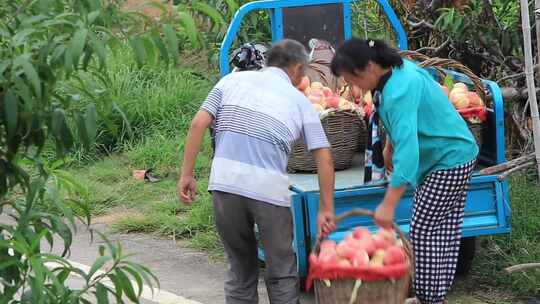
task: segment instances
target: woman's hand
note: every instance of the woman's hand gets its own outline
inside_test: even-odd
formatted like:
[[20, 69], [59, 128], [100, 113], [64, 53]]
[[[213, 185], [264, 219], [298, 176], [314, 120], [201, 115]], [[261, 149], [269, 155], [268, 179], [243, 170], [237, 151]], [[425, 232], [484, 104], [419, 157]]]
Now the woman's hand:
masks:
[[390, 204], [383, 202], [377, 208], [375, 212], [374, 217], [375, 222], [379, 227], [386, 228], [391, 228], [393, 227], [395, 212], [395, 207]]

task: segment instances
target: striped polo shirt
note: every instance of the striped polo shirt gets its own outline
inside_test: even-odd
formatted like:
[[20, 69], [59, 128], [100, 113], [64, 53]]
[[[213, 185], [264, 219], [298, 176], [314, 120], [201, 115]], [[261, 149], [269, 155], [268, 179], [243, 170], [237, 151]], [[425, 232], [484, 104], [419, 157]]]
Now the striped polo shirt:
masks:
[[321, 148], [328, 148], [329, 145], [318, 115], [307, 98], [293, 86], [287, 74], [279, 68], [269, 67], [259, 71], [248, 71], [231, 73], [221, 79], [210, 92], [201, 108], [211, 114], [214, 118], [215, 141], [216, 145], [214, 158], [212, 164], [208, 190], [215, 190], [239, 195], [280, 206], [290, 206], [289, 181], [286, 172], [288, 157], [292, 145], [298, 138], [303, 138], [309, 151]]

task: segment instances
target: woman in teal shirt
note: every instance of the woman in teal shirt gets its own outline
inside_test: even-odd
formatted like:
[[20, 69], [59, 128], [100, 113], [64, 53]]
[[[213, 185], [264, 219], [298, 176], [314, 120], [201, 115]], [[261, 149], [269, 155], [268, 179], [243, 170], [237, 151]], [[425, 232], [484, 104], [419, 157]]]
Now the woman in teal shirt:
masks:
[[391, 174], [389, 185], [383, 200], [375, 211], [375, 221], [381, 227], [391, 227], [396, 207], [407, 188], [414, 187], [415, 191], [410, 233], [416, 260], [414, 286], [417, 302], [424, 304], [435, 304], [444, 303], [445, 297], [453, 282], [458, 258], [467, 188], [478, 155], [478, 147], [472, 134], [439, 85], [429, 73], [412, 62], [401, 58], [397, 51], [381, 41], [373, 40], [352, 39], [345, 42], [337, 51], [331, 65], [334, 74], [342, 76], [349, 83], [373, 92], [377, 115], [386, 129], [387, 138], [383, 153], [385, 166]]

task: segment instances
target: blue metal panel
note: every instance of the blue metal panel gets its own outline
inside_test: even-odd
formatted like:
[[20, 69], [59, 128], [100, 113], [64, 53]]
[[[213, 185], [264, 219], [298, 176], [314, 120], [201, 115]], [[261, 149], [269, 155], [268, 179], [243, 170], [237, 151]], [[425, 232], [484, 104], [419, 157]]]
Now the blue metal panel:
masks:
[[[504, 183], [498, 182], [495, 177], [486, 176], [472, 181], [468, 192], [463, 229], [464, 236], [476, 236], [489, 234], [510, 232], [507, 213], [507, 209], [503, 203], [503, 189]], [[335, 208], [337, 214], [356, 208], [375, 209], [382, 199], [384, 194], [384, 189], [376, 189], [370, 188], [335, 192]], [[354, 227], [363, 226], [375, 230], [376, 228], [372, 220], [367, 217], [348, 218], [340, 223], [336, 232], [332, 234], [332, 238], [339, 240]], [[408, 233], [411, 214], [412, 192], [408, 191], [400, 202], [396, 210], [396, 222], [404, 231]], [[313, 243], [316, 237], [316, 224], [312, 219], [316, 219], [319, 201], [319, 193], [307, 193], [306, 202], [308, 225], [308, 233]]]
[[345, 40], [350, 39], [352, 36], [351, 7], [350, 1], [346, 0], [344, 0], [343, 3], [343, 11], [344, 21], [343, 19], [344, 25], [344, 36]]
[[273, 10], [274, 22], [275, 22], [273, 26], [276, 29], [273, 31], [273, 35], [272, 39], [274, 43], [275, 42], [283, 39], [283, 12], [282, 8], [277, 8]]
[[[344, 36], [349, 38], [352, 36], [350, 12], [350, 2], [355, 2], [360, 0], [263, 0], [250, 2], [240, 7], [233, 17], [221, 45], [219, 58], [220, 64], [220, 71], [222, 77], [230, 72], [229, 61], [229, 52], [240, 27], [243, 19], [248, 13], [257, 10], [270, 10], [272, 28], [273, 42], [283, 38], [282, 13], [281, 9], [288, 7], [296, 7], [337, 3], [344, 3], [344, 18], [343, 22], [346, 22], [344, 28]], [[401, 49], [408, 49], [407, 37], [404, 29], [391, 6], [386, 0], [377, 0], [383, 9], [396, 33], [398, 41], [398, 47]]]
[[495, 115], [496, 125], [496, 138], [497, 156], [497, 160], [496, 160], [498, 164], [502, 163], [506, 161], [505, 156], [505, 142], [504, 119], [504, 103], [502, 93], [500, 88], [495, 82], [488, 80], [483, 80], [484, 83], [488, 89], [491, 94], [492, 98]]

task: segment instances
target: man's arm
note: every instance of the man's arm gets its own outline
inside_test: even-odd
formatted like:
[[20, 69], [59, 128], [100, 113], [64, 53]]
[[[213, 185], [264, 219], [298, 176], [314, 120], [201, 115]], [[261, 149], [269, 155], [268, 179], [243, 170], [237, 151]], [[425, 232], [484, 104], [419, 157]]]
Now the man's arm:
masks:
[[317, 222], [318, 232], [318, 238], [325, 237], [336, 228], [334, 220], [335, 219], [334, 200], [335, 177], [334, 170], [333, 161], [330, 149], [326, 148], [322, 148], [312, 151], [317, 164], [320, 194], [320, 204]]
[[196, 158], [200, 150], [205, 133], [207, 129], [213, 121], [213, 116], [205, 110], [199, 110], [192, 121], [186, 139], [184, 149], [184, 154], [180, 177], [179, 181], [177, 185], [177, 189], [180, 200], [187, 204], [192, 203], [195, 197], [197, 189], [196, 188], [196, 182], [193, 176]]

